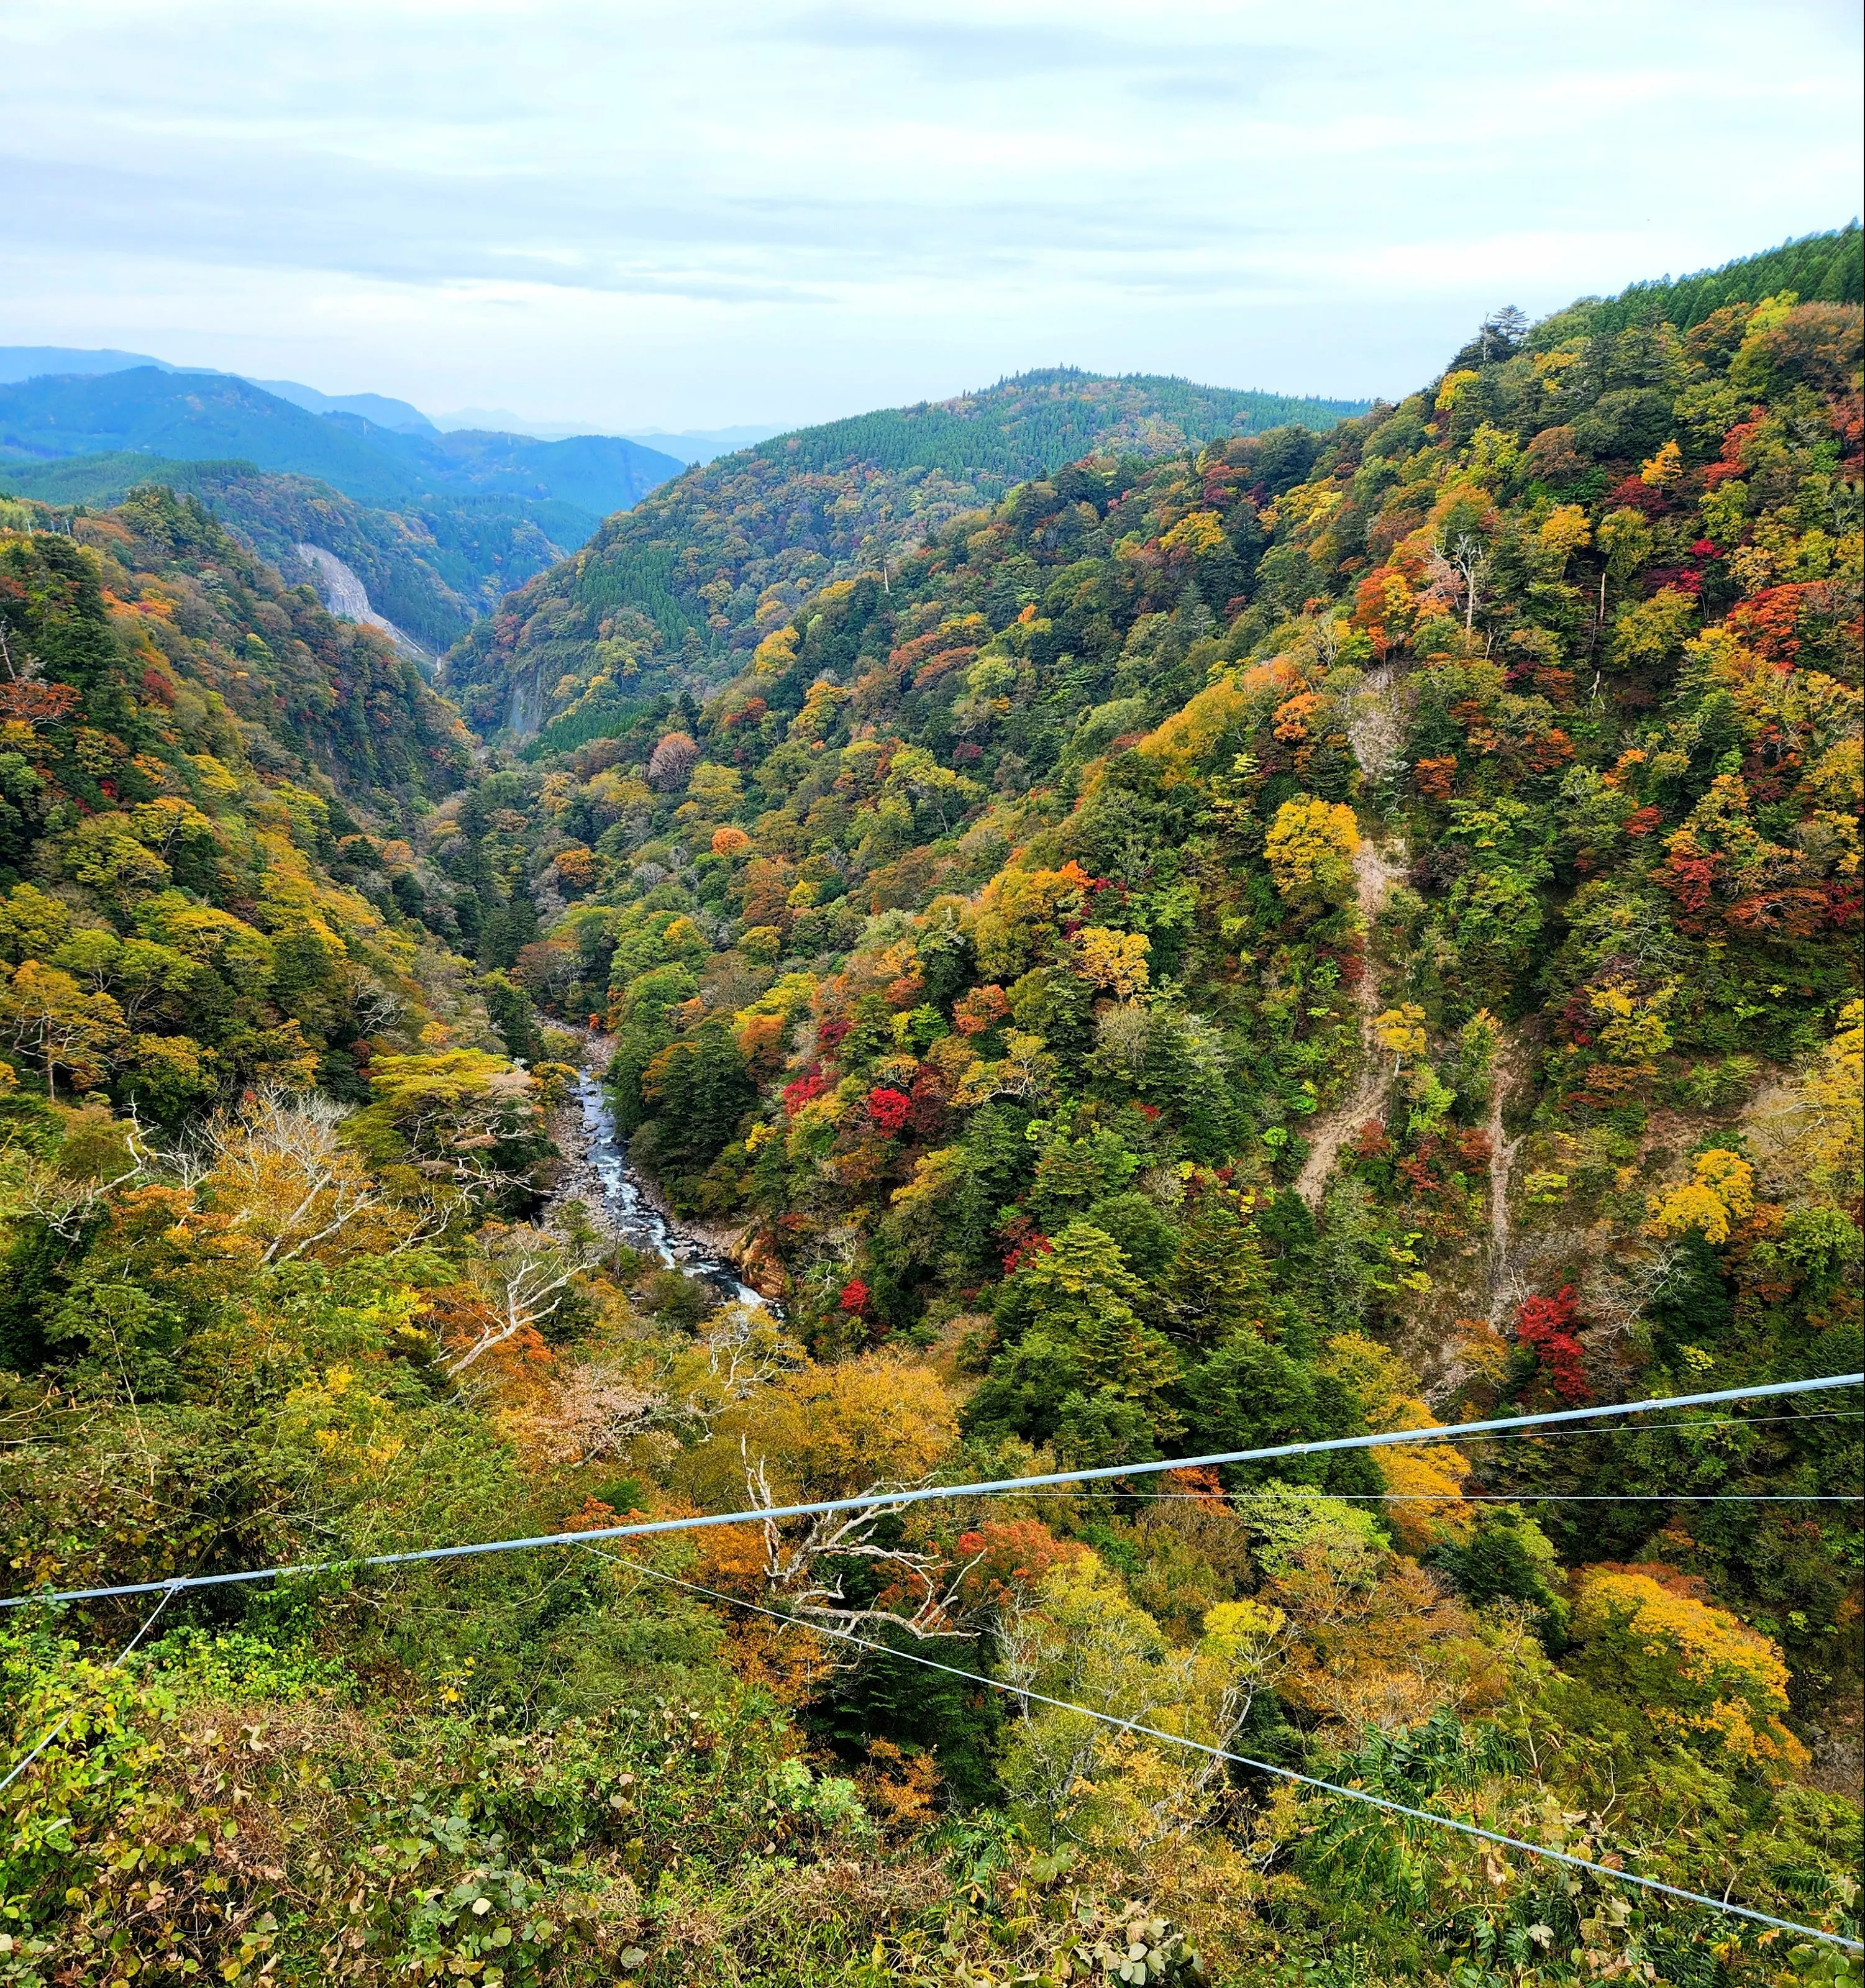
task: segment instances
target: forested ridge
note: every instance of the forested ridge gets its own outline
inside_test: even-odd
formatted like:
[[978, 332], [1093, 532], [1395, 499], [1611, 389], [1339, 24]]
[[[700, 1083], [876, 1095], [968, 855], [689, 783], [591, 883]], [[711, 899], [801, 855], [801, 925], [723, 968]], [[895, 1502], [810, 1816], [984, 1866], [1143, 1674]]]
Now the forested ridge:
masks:
[[1364, 411], [1367, 404], [1203, 387], [1174, 378], [1102, 378], [1071, 368], [1058, 368], [1000, 383], [995, 392], [840, 421], [758, 444], [752, 452], [813, 472], [834, 471], [858, 462], [885, 468], [932, 466], [957, 477], [981, 470], [1014, 482], [1032, 468], [1075, 459], [1100, 445], [1130, 445], [1164, 433], [1183, 444], [1297, 424], [1324, 430], [1343, 416]]
[[156, 485], [196, 499], [269, 563], [296, 581], [314, 578], [296, 548], [308, 542], [336, 554], [359, 576], [376, 610], [434, 655], [443, 653], [512, 589], [556, 562], [561, 543], [572, 543], [590, 527], [587, 516], [563, 504], [501, 496], [427, 495], [395, 509], [362, 504], [313, 476], [266, 471], [242, 458], [174, 461], [124, 451], [73, 457], [29, 468], [0, 464], [0, 488], [64, 512], [114, 507], [134, 491]]
[[777, 437], [689, 472], [654, 493], [632, 514], [610, 518], [583, 549], [518, 590], [449, 658], [449, 684], [475, 725], [525, 735], [548, 723], [546, 746], [557, 749], [613, 732], [637, 698], [682, 681], [715, 681], [742, 664], [757, 641], [819, 587], [855, 570], [880, 570], [946, 521], [1097, 448], [1149, 456], [1207, 439], [1292, 422], [1320, 428], [1367, 405], [1207, 387], [1167, 377], [1110, 378], [1062, 367], [1018, 376], [951, 401], [880, 411]]
[[[0, 513], [6, 941], [5, 1530], [16, 1594], [1228, 1451], [1857, 1371], [1860, 1361], [1861, 327], [1854, 229], [1713, 273], [1527, 322], [1499, 313], [1417, 394], [1340, 422], [1088, 454], [943, 518], [870, 563], [858, 538], [726, 631], [612, 624], [538, 581], [454, 664], [470, 715], [495, 725], [517, 682], [611, 643], [617, 690], [576, 678], [540, 741], [471, 756], [448, 708], [372, 634], [329, 621], [183, 499], [144, 492], [101, 518]], [[1169, 1733], [1857, 1938], [1860, 1646], [1857, 1391], [1548, 1435], [1448, 1441], [947, 1502], [177, 1596], [114, 1668], [152, 1602], [32, 1608], [0, 1625], [10, 1765], [69, 1715], [6, 1797], [0, 1980], [225, 1978], [797, 1983], [1766, 1983], [1854, 1980], [1856, 1957], [1174, 1748]], [[735, 1305], [619, 1246], [562, 1165], [568, 1064], [593, 1057], [637, 1161], [778, 1309]], [[691, 499], [703, 560], [784, 539], [750, 451]], [[682, 529], [684, 478], [578, 556], [593, 589], [622, 529]], [[1021, 1699], [824, 1638], [836, 1629], [1042, 1696]]]
[[1802, 302], [1861, 304], [1860, 227], [1856, 220], [1843, 229], [1789, 241], [1773, 250], [1679, 279], [1634, 283], [1612, 299], [1590, 300], [1583, 306], [1587, 330], [1596, 333], [1620, 330], [1634, 323], [1669, 323], [1686, 333], [1724, 305], [1791, 289]]

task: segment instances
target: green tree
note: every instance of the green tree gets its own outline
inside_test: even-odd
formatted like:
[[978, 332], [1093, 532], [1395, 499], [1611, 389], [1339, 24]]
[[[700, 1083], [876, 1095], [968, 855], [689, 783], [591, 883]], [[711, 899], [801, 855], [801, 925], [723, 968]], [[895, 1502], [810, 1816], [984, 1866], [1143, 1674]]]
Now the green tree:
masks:
[[1076, 1220], [1061, 1230], [1049, 1248], [1033, 1252], [1006, 1283], [996, 1313], [1000, 1330], [1014, 1343], [968, 1406], [967, 1426], [976, 1434], [1049, 1441], [1072, 1456], [1113, 1462], [1123, 1446], [1140, 1442], [1147, 1446], [1127, 1456], [1158, 1455], [1157, 1440], [1176, 1434], [1180, 1423], [1167, 1397], [1177, 1375], [1178, 1361], [1168, 1341], [1140, 1317], [1145, 1293], [1113, 1239], [1086, 1221]]
[[1260, 1242], [1232, 1195], [1213, 1188], [1199, 1194], [1180, 1224], [1178, 1245], [1166, 1284], [1177, 1333], [1198, 1345], [1210, 1347], [1234, 1330], [1261, 1320], [1268, 1297], [1268, 1276]]
[[[1321, 1440], [1363, 1432], [1365, 1425], [1350, 1393], [1339, 1381], [1295, 1358], [1254, 1331], [1239, 1330], [1231, 1332], [1204, 1361], [1187, 1369], [1179, 1392], [1185, 1409], [1188, 1439], [1195, 1453], [1208, 1454]], [[1262, 1483], [1268, 1476], [1339, 1492], [1380, 1488], [1377, 1469], [1363, 1452], [1281, 1459], [1275, 1465], [1226, 1466], [1225, 1476], [1238, 1486]]]
[[508, 1056], [535, 1062], [545, 1056], [545, 1045], [538, 1026], [536, 1006], [527, 991], [515, 984], [508, 973], [500, 971], [483, 975], [478, 984], [486, 1005], [488, 1016], [503, 1040]]
[[652, 1114], [635, 1135], [637, 1152], [654, 1170], [689, 1173], [702, 1172], [731, 1138], [742, 1117], [758, 1094], [728, 1023], [715, 1019], [707, 1023], [691, 1037], [678, 1040], [659, 1053], [647, 1066], [640, 1081], [643, 1096]]

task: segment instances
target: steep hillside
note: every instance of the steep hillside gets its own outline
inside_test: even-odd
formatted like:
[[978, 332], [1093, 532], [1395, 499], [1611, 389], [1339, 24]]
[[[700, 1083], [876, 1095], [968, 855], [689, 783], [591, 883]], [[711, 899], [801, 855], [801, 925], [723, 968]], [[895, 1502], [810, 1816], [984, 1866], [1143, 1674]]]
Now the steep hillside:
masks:
[[556, 562], [561, 543], [582, 533], [588, 520], [571, 506], [505, 498], [427, 495], [391, 508], [363, 505], [316, 478], [262, 471], [248, 461], [181, 461], [126, 452], [75, 457], [28, 468], [0, 463], [0, 489], [61, 508], [113, 505], [139, 488], [158, 485], [197, 496], [296, 583], [317, 578], [296, 549], [307, 542], [338, 555], [363, 579], [374, 608], [433, 654], [442, 653], [513, 586]]
[[468, 760], [455, 716], [378, 635], [329, 617], [306, 590], [290, 590], [197, 505], [153, 490], [62, 532], [28, 505], [0, 505], [0, 700], [5, 720], [0, 776], [0, 944], [12, 991], [0, 991], [0, 1033], [53, 1086], [133, 1100], [157, 1122], [194, 1113], [241, 1085], [314, 1073], [354, 1088], [353, 1046], [373, 1006], [431, 1010], [421, 985], [439, 970], [426, 931], [406, 924], [378, 853], [461, 779]]
[[1210, 388], [1165, 378], [1109, 379], [1062, 370], [1025, 375], [950, 401], [876, 413], [775, 438], [681, 476], [630, 517], [610, 519], [584, 551], [531, 583], [449, 661], [450, 681], [475, 724], [525, 734], [555, 718], [590, 736], [603, 709], [675, 677], [717, 680], [812, 591], [846, 572], [880, 570], [948, 519], [1094, 449], [1150, 457], [1212, 438], [1293, 423], [1316, 431], [1367, 406]]
[[298, 549], [308, 543], [334, 553], [357, 573], [373, 608], [431, 654], [443, 651], [497, 598], [504, 576], [539, 570], [555, 560], [556, 547], [534, 524], [500, 505], [432, 501], [400, 512], [362, 505], [316, 479], [265, 472], [239, 460], [189, 462], [120, 452], [73, 458], [23, 471], [0, 465], [0, 488], [65, 511], [114, 506], [136, 490], [158, 486], [197, 498], [294, 583], [319, 584], [319, 576]]
[[[620, 1117], [677, 1207], [744, 1228], [743, 1258], [820, 1357], [917, 1345], [968, 1378], [961, 1422], [975, 1443], [1021, 1442], [1084, 1464], [1324, 1436], [1414, 1414], [1421, 1383], [1454, 1416], [1858, 1368], [1860, 311], [1788, 294], [1718, 306], [1686, 334], [1660, 320], [1592, 335], [1580, 311], [1530, 329], [1493, 323], [1423, 392], [1319, 436], [1232, 438], [1157, 464], [1091, 458], [944, 528], [889, 572], [836, 582], [766, 633], [745, 671], [700, 708], [661, 701], [535, 775], [539, 904], [565, 909], [514, 974], [566, 1015], [606, 1011]], [[1556, 1499], [1509, 1520], [1520, 1599], [1630, 1577], [1735, 1609], [1782, 1643], [1802, 1731], [1856, 1733], [1857, 1577], [1841, 1523], [1762, 1502], [1709, 1517], [1661, 1502], [1667, 1488], [1840, 1489], [1857, 1469], [1857, 1423], [1809, 1420], [1715, 1459], [1683, 1437], [1585, 1440], [1362, 1477], [1316, 1465], [1315, 1483], [1421, 1498], [1390, 1533], [1478, 1604], [1499, 1537], [1456, 1485]], [[1629, 1689], [1583, 1715], [1596, 1736], [1654, 1716]], [[1474, 1709], [1447, 1679], [1432, 1704]]]
[[[530, 1073], [508, 1060], [488, 1001], [532, 1056], [522, 999], [429, 938], [399, 902], [412, 833], [467, 770], [458, 722], [377, 634], [332, 620], [306, 591], [288, 590], [195, 504], [152, 491], [69, 528], [35, 505], [0, 502], [0, 1496], [7, 1591], [70, 1576], [133, 1579], [324, 1548], [365, 1534], [414, 1496], [441, 1502], [428, 1522], [484, 1530], [539, 1498], [473, 1392], [493, 1281], [532, 1292], [556, 1246], [525, 1224], [549, 1181], [545, 1114], [568, 1072]], [[140, 1721], [170, 1699], [157, 1678], [186, 1650], [234, 1648], [178, 1601], [161, 1630], [103, 1675], [131, 1691], [119, 1720], [63, 1704], [44, 1732], [45, 1696], [90, 1692], [79, 1644], [108, 1629], [112, 1608], [0, 1615], [0, 1973], [11, 1983], [241, 1975], [243, 1934], [268, 1946], [280, 1921], [180, 1845], [180, 1864], [155, 1841], [185, 1811], [189, 1844], [234, 1844], [247, 1818], [156, 1790]], [[287, 1974], [326, 1980], [325, 1935], [297, 1925]], [[130, 1744], [100, 1807], [91, 1803], [106, 1726]], [[159, 1892], [120, 1886], [129, 1841], [167, 1874]], [[310, 1701], [346, 1719], [324, 1686], [339, 1674], [313, 1662]]]
[[[1226, 442], [1160, 465], [1079, 464], [942, 532], [891, 576], [837, 583], [764, 638], [748, 670], [684, 723], [662, 702], [549, 778], [551, 881], [579, 897], [547, 970], [574, 1011], [617, 1002], [627, 1105], [693, 1205], [767, 1212], [792, 1296], [856, 1268], [875, 1314], [905, 1327], [937, 1296], [990, 1277], [1002, 1236], [1053, 1226], [1035, 1149], [995, 1187], [984, 1226], [914, 1238], [886, 1209], [972, 1121], [968, 1045], [1035, 1044], [1016, 1094], [1121, 1120], [1120, 1168], [1220, 1163], [1289, 1183], [1362, 1057], [1356, 989], [1380, 987], [1411, 1107], [1349, 1155], [1347, 1188], [1440, 1264], [1468, 1314], [1489, 1309], [1464, 1253], [1482, 1248], [1489, 1063], [1507, 1049], [1532, 1075], [1509, 1111], [1535, 1128], [1521, 1164], [1551, 1185], [1529, 1205], [1536, 1253], [1614, 1235], [1677, 1155], [1647, 1127], [1650, 1112], [1737, 1111], [1765, 1069], [1791, 1067], [1823, 1040], [1850, 986], [1857, 701], [1856, 307], [1771, 301], [1722, 307], [1686, 336], [1660, 324], [1588, 338], [1557, 317], [1517, 342], [1497, 333], [1422, 394], [1287, 451], [1283, 435]], [[715, 1018], [759, 978], [789, 972], [812, 989], [763, 1053], [768, 1118], [748, 1143], [638, 1087], [684, 1043], [733, 1060]], [[681, 911], [727, 947], [675, 1005], [640, 1008], [633, 943], [603, 987], [608, 936]], [[880, 1142], [848, 1087], [881, 1067], [921, 1107]], [[1363, 915], [1354, 883], [1377, 850], [1400, 881]], [[819, 1098], [820, 1141], [785, 1138], [799, 1085]], [[904, 1039], [884, 1013], [921, 986], [943, 990]], [[1410, 1301], [1377, 1280], [1349, 1302], [1402, 1320]], [[974, 1030], [956, 1027], [953, 1002], [1007, 1002]], [[848, 1023], [863, 1048], [824, 1054], [823, 1030]], [[985, 1164], [961, 1138], [954, 1181]]]

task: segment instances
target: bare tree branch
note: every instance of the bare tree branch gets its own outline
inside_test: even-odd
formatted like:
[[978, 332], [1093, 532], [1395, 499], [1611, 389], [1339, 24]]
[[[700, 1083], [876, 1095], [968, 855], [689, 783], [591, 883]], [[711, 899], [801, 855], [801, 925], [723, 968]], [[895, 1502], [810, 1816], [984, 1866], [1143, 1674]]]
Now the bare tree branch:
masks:
[[475, 1341], [448, 1363], [448, 1373], [457, 1378], [492, 1350], [541, 1325], [559, 1310], [572, 1283], [600, 1260], [584, 1247], [542, 1229], [522, 1226], [499, 1232], [488, 1242], [471, 1268], [471, 1280], [484, 1303], [487, 1318]]
[[[877, 1543], [870, 1536], [879, 1522], [909, 1508], [889, 1499], [889, 1493], [915, 1486], [883, 1485], [870, 1487], [876, 1503], [856, 1511], [812, 1515], [801, 1530], [786, 1532], [780, 1521], [764, 1520], [766, 1593], [805, 1617], [846, 1627], [863, 1624], [903, 1628], [917, 1638], [975, 1635], [960, 1615], [960, 1589], [975, 1559], [954, 1568], [943, 1554]], [[870, 1561], [892, 1577], [887, 1586], [904, 1591], [914, 1604], [910, 1613], [880, 1604], [851, 1604], [846, 1595], [843, 1562]], [[748, 1506], [768, 1510], [775, 1506], [763, 1459], [753, 1462], [740, 1438]]]

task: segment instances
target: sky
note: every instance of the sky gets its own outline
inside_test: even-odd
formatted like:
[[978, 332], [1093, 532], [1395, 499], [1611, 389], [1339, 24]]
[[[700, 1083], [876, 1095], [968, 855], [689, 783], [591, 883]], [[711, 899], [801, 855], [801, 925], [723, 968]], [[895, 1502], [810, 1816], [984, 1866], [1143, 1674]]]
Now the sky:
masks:
[[483, 405], [612, 431], [796, 423], [954, 393], [1036, 365], [1178, 374], [1215, 384], [1345, 397], [1403, 394], [1434, 372], [1488, 309], [1512, 302], [1536, 314], [1642, 277], [1704, 267], [1853, 217], [1861, 185], [1860, 10], [1854, 0], [1308, 0], [1302, 7], [1204, 0], [893, 0], [893, 4], [353, 0], [0, 0], [0, 343], [115, 347], [340, 392], [384, 392], [434, 411]]

